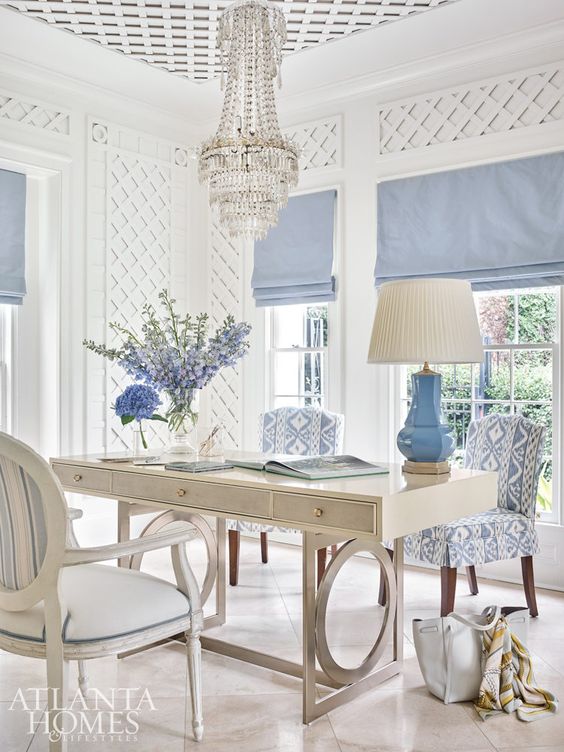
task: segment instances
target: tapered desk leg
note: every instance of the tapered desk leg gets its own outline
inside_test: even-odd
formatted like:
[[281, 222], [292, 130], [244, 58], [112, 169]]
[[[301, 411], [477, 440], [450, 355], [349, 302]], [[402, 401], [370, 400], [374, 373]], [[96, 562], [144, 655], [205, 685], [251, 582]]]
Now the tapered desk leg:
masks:
[[403, 660], [404, 637], [403, 632], [404, 626], [403, 622], [404, 618], [404, 609], [403, 605], [404, 595], [404, 570], [403, 566], [404, 560], [404, 543], [403, 538], [395, 539], [394, 546], [394, 560], [393, 565], [396, 583], [397, 603], [394, 624], [393, 659], [401, 664]]
[[316, 673], [315, 630], [316, 592], [316, 572], [315, 568], [316, 558], [315, 534], [304, 531], [302, 549], [302, 573], [303, 583], [302, 587], [303, 615], [303, 723], [309, 723], [315, 716]]
[[206, 626], [213, 626], [210, 622], [213, 617], [215, 626], [224, 624], [226, 620], [226, 520], [218, 517], [216, 521], [217, 565], [216, 590], [215, 596], [216, 606], [216, 614], [208, 620], [205, 621]]
[[[129, 503], [119, 500], [118, 503], [118, 542], [129, 541], [131, 536], [130, 527]], [[124, 568], [129, 568], [130, 556], [118, 558], [118, 566]]]

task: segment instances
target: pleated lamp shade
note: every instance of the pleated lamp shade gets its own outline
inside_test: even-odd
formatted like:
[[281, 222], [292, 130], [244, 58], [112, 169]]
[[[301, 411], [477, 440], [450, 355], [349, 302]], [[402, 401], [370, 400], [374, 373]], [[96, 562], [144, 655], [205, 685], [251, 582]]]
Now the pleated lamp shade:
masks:
[[406, 364], [422, 364], [426, 362], [438, 364], [483, 362], [483, 345], [470, 283], [464, 280], [430, 278], [385, 283], [380, 287], [368, 358], [369, 363]]

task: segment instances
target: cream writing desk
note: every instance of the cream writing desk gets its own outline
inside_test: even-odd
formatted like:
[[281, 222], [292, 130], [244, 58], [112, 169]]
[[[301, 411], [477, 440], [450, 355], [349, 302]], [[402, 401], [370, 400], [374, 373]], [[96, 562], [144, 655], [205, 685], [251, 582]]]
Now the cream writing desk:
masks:
[[[401, 671], [403, 636], [403, 536], [431, 526], [492, 508], [497, 499], [497, 473], [455, 469], [450, 476], [403, 475], [399, 465], [391, 464], [389, 475], [369, 476], [309, 482], [269, 473], [239, 469], [197, 475], [166, 471], [161, 467], [140, 467], [125, 463], [101, 462], [91, 457], [53, 458], [52, 465], [66, 491], [119, 500], [120, 504], [140, 504], [158, 511], [169, 511], [168, 521], [178, 518], [179, 513], [195, 525], [204, 537], [208, 548], [208, 570], [203, 587], [203, 601], [208, 598], [213, 586], [217, 581], [215, 614], [206, 620], [207, 627], [225, 623], [225, 518], [232, 518], [299, 529], [303, 532], [303, 664], [298, 664], [203, 635], [202, 646], [216, 652], [303, 678], [303, 719], [306, 724]], [[327, 645], [326, 628], [327, 605], [332, 585], [339, 570], [353, 554], [367, 551], [379, 561], [387, 593], [381, 628], [372, 649], [361, 665], [355, 668], [343, 667], [334, 660]], [[328, 565], [320, 586], [316, 588], [316, 551], [333, 544], [343, 544]], [[395, 556], [392, 564], [382, 544], [383, 540], [395, 540]], [[392, 660], [376, 668], [390, 640], [393, 644]], [[319, 701], [316, 696], [316, 682], [335, 690]], [[214, 531], [207, 521], [211, 516], [217, 520]], [[238, 453], [242, 457], [256, 457], [261, 455]]]

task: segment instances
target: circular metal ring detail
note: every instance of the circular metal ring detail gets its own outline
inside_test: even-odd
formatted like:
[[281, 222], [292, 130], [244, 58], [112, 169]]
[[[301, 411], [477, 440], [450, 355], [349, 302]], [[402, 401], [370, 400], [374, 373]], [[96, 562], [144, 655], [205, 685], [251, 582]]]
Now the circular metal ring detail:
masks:
[[[332, 559], [323, 576], [317, 592], [315, 629], [316, 635], [316, 653], [321, 669], [331, 678], [343, 684], [348, 684], [358, 681], [368, 675], [381, 657], [392, 632], [397, 601], [396, 581], [392, 564], [389, 556], [381, 543], [355, 539], [344, 544]], [[355, 668], [346, 668], [335, 662], [328, 645], [326, 628], [327, 608], [332, 586], [341, 568], [351, 557], [360, 552], [369, 552], [380, 562], [381, 572], [385, 578], [386, 594], [386, 602], [383, 625], [371, 650], [359, 666]]]
[[[178, 521], [189, 522], [199, 531], [203, 538], [207, 549], [207, 567], [201, 591], [201, 604], [204, 605], [209, 597], [215, 583], [217, 572], [217, 547], [214, 532], [208, 523], [201, 515], [173, 510], [170, 510], [159, 515], [148, 524], [141, 533], [141, 538], [145, 535], [156, 533], [166, 526]], [[143, 553], [132, 556], [130, 568], [140, 570]]]

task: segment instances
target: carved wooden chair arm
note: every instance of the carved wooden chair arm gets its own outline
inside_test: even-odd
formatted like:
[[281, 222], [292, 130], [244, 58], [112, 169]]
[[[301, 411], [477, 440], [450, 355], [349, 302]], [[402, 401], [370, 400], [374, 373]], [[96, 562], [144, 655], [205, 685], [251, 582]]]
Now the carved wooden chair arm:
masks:
[[181, 527], [177, 527], [129, 541], [88, 548], [82, 548], [70, 547], [66, 549], [63, 566], [71, 566], [105, 561], [113, 559], [179, 545], [197, 537], [197, 533], [192, 526], [184, 525]]

